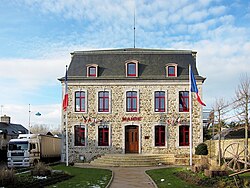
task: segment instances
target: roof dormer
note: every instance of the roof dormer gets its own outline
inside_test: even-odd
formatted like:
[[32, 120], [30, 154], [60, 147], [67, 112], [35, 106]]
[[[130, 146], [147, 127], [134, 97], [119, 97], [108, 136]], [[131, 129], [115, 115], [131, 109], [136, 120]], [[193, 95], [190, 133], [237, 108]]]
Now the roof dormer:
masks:
[[166, 77], [177, 77], [177, 69], [178, 65], [175, 63], [168, 63], [170, 64], [166, 64]]
[[138, 77], [138, 69], [139, 61], [135, 60], [128, 60], [125, 65], [126, 67], [126, 77]]
[[98, 77], [98, 65], [96, 64], [90, 64], [86, 65], [87, 67], [87, 77]]

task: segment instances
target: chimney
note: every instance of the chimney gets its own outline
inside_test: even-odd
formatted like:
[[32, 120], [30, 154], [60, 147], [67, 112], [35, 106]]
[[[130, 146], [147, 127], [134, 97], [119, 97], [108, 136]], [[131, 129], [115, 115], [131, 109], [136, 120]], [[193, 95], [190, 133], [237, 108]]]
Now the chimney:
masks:
[[10, 121], [10, 117], [5, 115], [3, 116], [1, 116], [1, 122], [6, 123], [8, 123], [9, 125]]

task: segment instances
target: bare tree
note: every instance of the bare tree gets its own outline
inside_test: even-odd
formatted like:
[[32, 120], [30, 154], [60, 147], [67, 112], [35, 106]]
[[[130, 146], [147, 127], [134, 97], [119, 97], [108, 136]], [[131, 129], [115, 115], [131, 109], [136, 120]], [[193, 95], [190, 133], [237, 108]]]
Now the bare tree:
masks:
[[[239, 120], [239, 124], [244, 124], [245, 126], [245, 152], [244, 154], [245, 162], [249, 161], [248, 160], [248, 134], [249, 120], [249, 116], [250, 92], [250, 77], [246, 74], [241, 77], [240, 83], [235, 93], [236, 93], [235, 107], [237, 114], [236, 114]], [[247, 164], [245, 163], [245, 169], [247, 168]]]
[[218, 153], [219, 166], [221, 166], [222, 151], [221, 150], [221, 128], [223, 125], [225, 121], [224, 122], [224, 118], [225, 114], [229, 111], [226, 110], [229, 105], [227, 104], [226, 103], [223, 98], [218, 98], [220, 99], [216, 99], [213, 109], [214, 115], [214, 126], [216, 125], [218, 126], [218, 130], [217, 132], [219, 136], [219, 155]]
[[47, 124], [35, 124], [37, 125], [33, 125], [31, 128], [31, 132], [34, 134], [47, 134], [48, 132], [59, 133], [60, 133], [60, 129], [58, 125], [58, 127], [51, 126]]

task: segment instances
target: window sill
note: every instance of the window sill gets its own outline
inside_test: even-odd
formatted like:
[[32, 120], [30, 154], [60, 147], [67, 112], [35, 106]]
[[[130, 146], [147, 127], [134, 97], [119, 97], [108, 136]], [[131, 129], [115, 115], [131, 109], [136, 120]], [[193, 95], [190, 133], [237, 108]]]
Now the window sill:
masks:
[[109, 111], [105, 112], [99, 112], [99, 111], [96, 113], [101, 114], [113, 114]]
[[111, 146], [95, 146], [99, 149], [106, 149], [111, 148]]
[[166, 146], [154, 146], [155, 149], [166, 149], [168, 147]]
[[190, 148], [190, 146], [177, 146], [177, 148], [186, 149], [186, 148]]
[[75, 146], [75, 145], [72, 147], [77, 148], [86, 148], [88, 146], [84, 145], [86, 146]]
[[81, 114], [87, 114], [87, 112], [85, 111], [75, 111], [72, 113]]

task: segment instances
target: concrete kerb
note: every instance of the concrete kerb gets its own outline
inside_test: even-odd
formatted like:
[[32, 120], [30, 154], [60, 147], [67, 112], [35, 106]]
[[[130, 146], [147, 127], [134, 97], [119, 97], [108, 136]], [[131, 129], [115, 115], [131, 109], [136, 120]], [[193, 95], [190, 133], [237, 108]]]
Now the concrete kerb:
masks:
[[150, 180], [154, 186], [155, 188], [159, 188], [158, 187], [151, 177], [145, 172], [148, 170], [145, 170], [144, 173]]
[[109, 188], [111, 184], [113, 181], [114, 176], [114, 172], [111, 170], [112, 171], [112, 175], [110, 180], [106, 187], [107, 188]]

